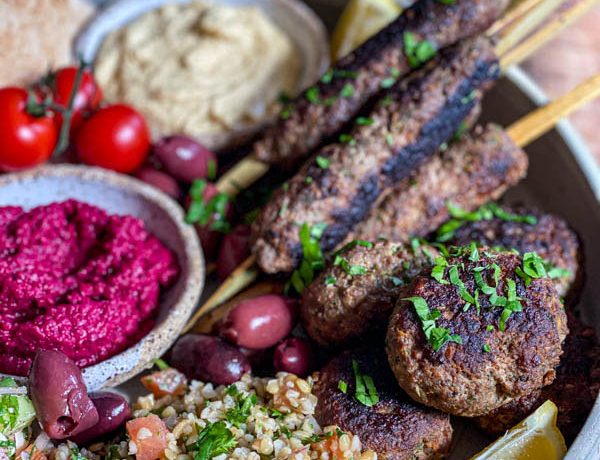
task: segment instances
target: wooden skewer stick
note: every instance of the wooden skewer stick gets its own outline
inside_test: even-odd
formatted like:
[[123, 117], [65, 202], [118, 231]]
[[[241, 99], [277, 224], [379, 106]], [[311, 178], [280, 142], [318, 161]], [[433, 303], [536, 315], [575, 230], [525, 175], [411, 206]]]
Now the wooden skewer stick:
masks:
[[598, 0], [580, 0], [567, 10], [563, 11], [536, 32], [501, 57], [501, 68], [507, 68], [522, 61], [527, 57], [531, 55], [579, 18], [591, 9], [594, 5], [598, 4]]
[[547, 19], [549, 15], [565, 2], [565, 0], [545, 0], [535, 7], [521, 18], [522, 19], [515, 22], [506, 28], [503, 32], [497, 45], [496, 50], [497, 54], [501, 56], [508, 52]]
[[522, 147], [541, 136], [551, 129], [561, 119], [567, 116], [586, 103], [600, 96], [600, 73], [582, 83], [566, 94], [558, 98], [544, 106], [532, 112], [510, 126], [506, 131], [516, 144]]
[[[600, 73], [579, 85], [567, 93], [544, 106], [537, 109], [511, 125], [506, 131], [517, 145], [523, 147], [547, 132], [561, 119], [567, 116], [586, 103], [600, 96]], [[255, 256], [250, 256], [224, 281], [194, 315], [185, 327], [184, 332], [189, 331], [199, 318], [240, 292], [252, 283], [258, 275], [258, 270], [255, 265]]]
[[522, 0], [512, 7], [487, 30], [486, 34], [489, 36], [494, 36], [520, 18], [526, 14], [544, 0]]
[[[503, 28], [507, 29], [502, 35], [496, 49], [497, 54], [501, 56], [509, 50], [525, 36], [531, 32], [557, 8], [564, 0], [526, 0], [507, 14], [508, 20], [501, 18], [496, 24], [502, 20], [501, 27], [493, 25], [490, 30]], [[258, 160], [251, 154], [241, 160], [222, 176], [216, 185], [218, 190], [232, 197], [251, 185], [263, 176], [270, 166]], [[545, 36], [536, 47], [531, 47], [529, 51], [523, 50], [516, 62], [520, 62], [562, 29], [554, 29], [546, 32]], [[510, 26], [506, 27], [508, 22]]]

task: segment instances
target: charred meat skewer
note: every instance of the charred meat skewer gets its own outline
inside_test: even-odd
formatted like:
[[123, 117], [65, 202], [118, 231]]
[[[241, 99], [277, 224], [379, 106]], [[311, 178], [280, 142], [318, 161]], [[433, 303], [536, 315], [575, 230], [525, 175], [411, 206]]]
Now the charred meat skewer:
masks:
[[298, 232], [298, 223], [327, 225], [320, 242], [323, 251], [332, 250], [368, 212], [372, 205], [386, 188], [410, 175], [415, 169], [437, 151], [441, 144], [448, 141], [479, 101], [482, 92], [498, 77], [499, 67], [492, 45], [488, 40], [480, 38], [447, 50], [442, 55], [389, 92], [367, 118], [362, 119], [340, 143], [325, 147], [307, 162], [286, 186], [275, 192], [271, 200], [263, 209], [253, 226], [252, 245], [259, 267], [267, 273], [289, 272], [293, 270], [303, 257]]
[[354, 118], [365, 104], [383, 88], [410, 72], [412, 68], [419, 65], [418, 57], [414, 55], [417, 46], [424, 43], [431, 51], [440, 50], [486, 30], [502, 13], [508, 4], [507, 0], [459, 0], [450, 4], [436, 0], [420, 0], [406, 10], [392, 23], [352, 53], [340, 61], [314, 86], [297, 97], [284, 108], [278, 121], [254, 144], [254, 153], [257, 159], [267, 163], [290, 167], [297, 165], [315, 148], [340, 131], [348, 121]]

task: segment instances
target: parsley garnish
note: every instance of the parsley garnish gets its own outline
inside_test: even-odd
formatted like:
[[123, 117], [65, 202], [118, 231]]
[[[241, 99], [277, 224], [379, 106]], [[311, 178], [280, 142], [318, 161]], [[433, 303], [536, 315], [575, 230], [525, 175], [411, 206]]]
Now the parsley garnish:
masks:
[[419, 41], [414, 33], [407, 31], [403, 34], [404, 46], [404, 52], [410, 67], [414, 69], [421, 66], [434, 57], [437, 51], [434, 43], [427, 40]]
[[491, 352], [491, 348], [489, 344], [484, 344], [482, 348], [484, 352], [488, 353]]
[[294, 271], [290, 280], [286, 286], [286, 291], [289, 291], [290, 286], [294, 288], [298, 294], [301, 294], [307, 285], [313, 281], [315, 277], [315, 273], [324, 267], [324, 259], [322, 251], [319, 244], [319, 241], [326, 227], [326, 224], [315, 224], [312, 228], [306, 223], [301, 226], [299, 233], [299, 237], [303, 253], [303, 259], [298, 269]]
[[371, 376], [365, 374], [361, 374], [356, 360], [352, 360], [352, 365], [355, 378], [355, 399], [367, 407], [371, 407], [379, 402], [379, 396]]
[[390, 77], [383, 80], [382, 79], [380, 86], [384, 89], [388, 89], [392, 87], [396, 82], [396, 78]]
[[328, 286], [331, 285], [335, 285], [337, 282], [337, 278], [333, 276], [327, 276], [324, 281], [324, 284]]
[[228, 409], [226, 413], [226, 419], [234, 426], [239, 427], [246, 422], [247, 418], [250, 416], [252, 407], [256, 404], [257, 399], [255, 394], [249, 394], [245, 395], [241, 394], [235, 385], [232, 385], [227, 388], [227, 394], [235, 398], [236, 405], [232, 408]]
[[206, 180], [195, 180], [189, 191], [190, 203], [185, 221], [190, 224], [198, 224], [202, 226], [209, 224], [209, 229], [223, 233], [227, 233], [230, 229], [230, 225], [227, 219], [227, 207], [230, 199], [225, 193], [218, 193], [205, 203], [204, 194], [207, 184]]
[[319, 88], [315, 87], [311, 87], [306, 90], [305, 94], [306, 98], [310, 103], [317, 104], [320, 102], [320, 92]]
[[338, 254], [334, 260], [334, 266], [340, 266], [348, 275], [355, 276], [360, 275], [364, 275], [368, 272], [366, 267], [359, 265], [351, 265], [345, 258]]
[[[35, 411], [30, 399], [24, 394], [2, 394], [0, 397], [0, 433], [5, 436], [9, 436], [14, 433], [21, 430], [31, 424], [35, 416]], [[0, 388], [17, 388], [16, 382], [11, 378], [3, 378], [0, 382]]]
[[535, 252], [528, 252], [523, 255], [523, 267], [518, 267], [515, 271], [519, 277], [520, 277], [524, 280], [526, 287], [530, 284], [532, 279], [542, 278], [547, 276], [545, 261]]
[[356, 120], [356, 124], [360, 126], [369, 126], [373, 124], [374, 122], [373, 118], [367, 117], [358, 117]]
[[348, 134], [341, 134], [339, 137], [339, 141], [342, 143], [346, 143], [352, 146], [356, 145], [356, 142], [352, 135]]
[[339, 380], [338, 383], [338, 388], [342, 393], [346, 394], [348, 389], [348, 385], [347, 384], [344, 380]]
[[208, 460], [219, 455], [229, 453], [237, 444], [233, 434], [222, 420], [218, 422], [208, 424], [198, 435], [196, 445], [198, 449], [194, 456], [194, 460]]
[[434, 351], [438, 351], [444, 345], [448, 342], [454, 342], [462, 345], [462, 339], [460, 335], [450, 333], [450, 331], [446, 328], [436, 326], [436, 321], [441, 315], [440, 311], [436, 309], [431, 313], [429, 309], [426, 300], [421, 297], [410, 297], [401, 300], [410, 301], [413, 305], [417, 314], [421, 321], [423, 331], [427, 340], [432, 347]]
[[508, 293], [506, 301], [506, 305], [502, 311], [498, 326], [500, 331], [505, 331], [506, 321], [509, 319], [513, 312], [522, 312], [522, 305], [519, 298], [516, 293], [516, 284], [514, 280], [508, 278], [507, 283], [508, 289]]
[[327, 158], [320, 155], [317, 155], [316, 160], [315, 160], [318, 166], [322, 169], [328, 169], [330, 165], [331, 161]]
[[349, 98], [353, 96], [355, 92], [354, 86], [350, 83], [346, 83], [342, 89], [340, 93], [340, 96], [345, 98]]

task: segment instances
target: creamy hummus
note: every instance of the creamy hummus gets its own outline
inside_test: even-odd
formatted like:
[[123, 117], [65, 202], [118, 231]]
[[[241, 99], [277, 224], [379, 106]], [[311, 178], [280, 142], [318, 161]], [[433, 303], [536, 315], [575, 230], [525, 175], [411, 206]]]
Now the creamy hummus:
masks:
[[99, 208], [76, 201], [65, 201], [35, 208], [27, 212], [18, 207], [0, 207], [0, 373], [27, 375], [33, 357], [38, 348], [60, 350], [82, 367], [88, 366], [119, 352], [144, 336], [152, 326], [156, 316], [161, 288], [173, 284], [178, 273], [177, 261], [171, 251], [145, 229], [143, 222], [131, 216], [111, 216]]
[[104, 43], [95, 63], [95, 72], [108, 100], [131, 103], [146, 116], [154, 136], [166, 134], [181, 133], [204, 139], [216, 135], [222, 135], [253, 124], [272, 114], [278, 94], [295, 92], [299, 71], [299, 63], [291, 40], [257, 7], [232, 7], [195, 1], [187, 4], [169, 4], [147, 13], [132, 23], [110, 34]]

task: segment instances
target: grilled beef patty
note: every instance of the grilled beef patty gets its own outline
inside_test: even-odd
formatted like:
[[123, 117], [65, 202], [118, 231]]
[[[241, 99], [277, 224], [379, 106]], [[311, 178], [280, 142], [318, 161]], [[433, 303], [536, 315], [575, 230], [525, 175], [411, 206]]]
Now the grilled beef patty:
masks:
[[[318, 398], [315, 417], [322, 426], [337, 424], [342, 429], [358, 436], [364, 446], [376, 452], [379, 458], [387, 460], [430, 459], [442, 458], [449, 451], [452, 435], [452, 427], [448, 415], [415, 403], [399, 388], [389, 367], [383, 350], [373, 349], [361, 349], [345, 352], [336, 357], [319, 371], [313, 391]], [[371, 376], [380, 401], [370, 408], [355, 399], [356, 390], [354, 362], [359, 374]], [[346, 392], [340, 390], [340, 381], [347, 385]]]
[[593, 329], [586, 326], [573, 315], [568, 314], [568, 323], [570, 332], [565, 340], [560, 364], [556, 371], [557, 375], [552, 384], [521, 398], [515, 400], [499, 408], [484, 416], [475, 419], [475, 423], [487, 432], [494, 435], [500, 434], [515, 425], [530, 414], [549, 398], [558, 406], [558, 426], [568, 442], [572, 442], [581, 429], [595, 402], [600, 388], [600, 346]]
[[[454, 415], [472, 417], [486, 414], [515, 399], [529, 394], [552, 382], [555, 377], [555, 368], [559, 363], [562, 343], [568, 331], [565, 311], [550, 278], [533, 278], [528, 285], [517, 273], [523, 266], [523, 258], [511, 252], [499, 253], [483, 247], [475, 257], [470, 250], [462, 251], [462, 255], [447, 258], [442, 278], [436, 279], [432, 276], [432, 270], [427, 270], [413, 280], [412, 285], [401, 292], [398, 304], [391, 316], [388, 330], [386, 347], [390, 364], [401, 387], [416, 401]], [[473, 306], [466, 301], [467, 293], [474, 298], [481, 287], [476, 280], [476, 273], [480, 274], [483, 281], [495, 294], [480, 292]], [[492, 301], [493, 295], [504, 296], [504, 306]], [[494, 275], [493, 266], [498, 266], [497, 279]], [[509, 307], [512, 311], [507, 319], [506, 311]]]
[[378, 94], [390, 79], [398, 79], [410, 72], [411, 68], [405, 54], [405, 33], [412, 33], [418, 41], [428, 40], [438, 51], [463, 39], [483, 32], [499, 17], [508, 4], [508, 0], [459, 0], [449, 5], [437, 0], [420, 0], [406, 10], [392, 23], [334, 66], [317, 84], [284, 106], [279, 119], [254, 145], [254, 154], [262, 161], [284, 167], [291, 168], [303, 161], [310, 152], [337, 133], [350, 121], [371, 98]]
[[290, 272], [300, 261], [303, 255], [298, 232], [301, 223], [328, 225], [319, 243], [324, 251], [332, 250], [368, 212], [372, 205], [385, 189], [407, 177], [455, 133], [463, 120], [478, 103], [482, 93], [498, 75], [499, 67], [491, 43], [483, 37], [446, 50], [440, 57], [389, 92], [389, 98], [383, 99], [368, 117], [357, 124], [342, 142], [325, 147], [306, 163], [287, 185], [276, 191], [253, 225], [252, 244], [260, 268], [267, 273]]
[[472, 211], [491, 200], [498, 199], [510, 187], [514, 186], [525, 177], [528, 165], [527, 154], [514, 143], [501, 127], [489, 124], [484, 128], [476, 128], [472, 134], [466, 134], [459, 140], [427, 161], [413, 174], [391, 188], [370, 211], [366, 218], [355, 227], [348, 239], [359, 238], [369, 240], [384, 238], [398, 242], [408, 241], [413, 236], [424, 237], [435, 230], [450, 217], [446, 203], [451, 202], [465, 210]]

